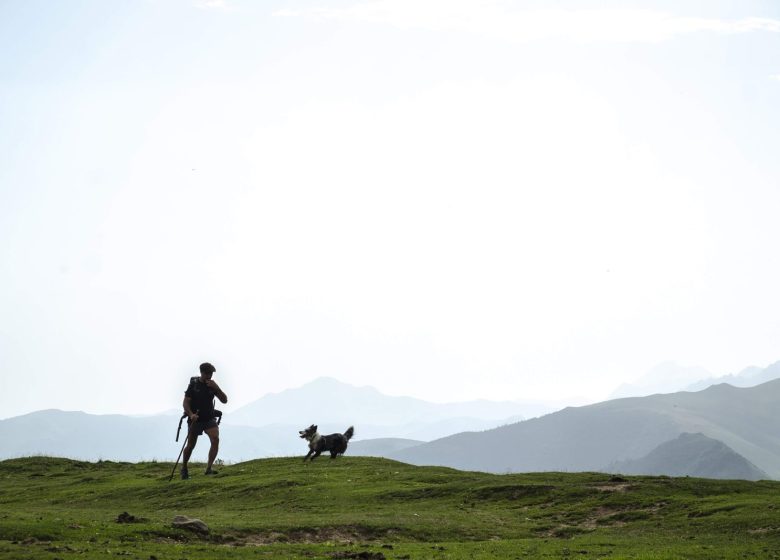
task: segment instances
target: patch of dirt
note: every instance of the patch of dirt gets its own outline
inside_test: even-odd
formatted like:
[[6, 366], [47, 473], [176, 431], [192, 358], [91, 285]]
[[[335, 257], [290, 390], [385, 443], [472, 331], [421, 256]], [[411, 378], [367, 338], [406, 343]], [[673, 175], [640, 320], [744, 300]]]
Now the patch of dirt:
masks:
[[289, 542], [289, 538], [285, 533], [277, 532], [268, 532], [270, 533], [251, 534], [240, 536], [234, 536], [228, 544], [232, 546], [255, 545], [264, 545], [282, 542]]
[[591, 487], [597, 490], [604, 492], [615, 492], [622, 493], [626, 492], [634, 486], [630, 483], [626, 482], [617, 483], [595, 486]]
[[749, 529], [747, 532], [750, 534], [765, 534], [780, 531], [780, 527], [761, 527], [763, 528]]
[[378, 530], [357, 526], [343, 526], [294, 530], [286, 532], [270, 531], [272, 532], [241, 535], [242, 534], [231, 535], [223, 540], [228, 541], [231, 546], [253, 545], [258, 546], [276, 543], [316, 544], [326, 542], [333, 542], [347, 544], [358, 542], [372, 541], [382, 537], [392, 534], [392, 530]]
[[534, 497], [549, 494], [555, 487], [548, 485], [501, 485], [476, 489], [470, 493], [470, 498], [482, 500], [516, 500], [528, 497]]
[[45, 550], [49, 552], [79, 552], [78, 550], [71, 547], [67, 545], [63, 546], [51, 546], [46, 548]]
[[562, 524], [554, 528], [542, 532], [539, 534], [546, 537], [567, 538], [579, 533], [593, 531], [599, 527], [624, 527], [628, 522], [649, 519], [665, 506], [667, 502], [659, 502], [649, 506], [640, 508], [624, 507], [610, 507], [604, 506], [596, 508], [582, 521]]
[[599, 507], [590, 514], [581, 524], [582, 527], [587, 529], [592, 530], [600, 526], [608, 525], [612, 527], [620, 527], [625, 525], [626, 521], [616, 520], [610, 520], [611, 517], [620, 512], [620, 510], [618, 509], [606, 507]]
[[174, 538], [166, 536], [158, 536], [153, 539], [153, 542], [160, 544], [172, 545], [176, 544], [180, 544], [187, 541], [182, 538]]
[[30, 545], [51, 545], [51, 540], [39, 540], [34, 537], [28, 537], [20, 542], [21, 545], [29, 546]]

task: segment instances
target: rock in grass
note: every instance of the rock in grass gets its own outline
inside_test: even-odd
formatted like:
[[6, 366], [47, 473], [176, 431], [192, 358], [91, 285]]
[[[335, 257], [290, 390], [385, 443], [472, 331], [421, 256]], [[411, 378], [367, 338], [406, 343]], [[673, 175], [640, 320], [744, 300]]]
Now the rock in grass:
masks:
[[360, 551], [362, 552], [335, 552], [331, 554], [331, 558], [338, 559], [347, 559], [370, 560], [386, 560], [385, 555], [380, 552]]
[[176, 528], [180, 528], [203, 534], [209, 534], [209, 529], [205, 522], [201, 520], [181, 515], [178, 515], [174, 517], [172, 525]]

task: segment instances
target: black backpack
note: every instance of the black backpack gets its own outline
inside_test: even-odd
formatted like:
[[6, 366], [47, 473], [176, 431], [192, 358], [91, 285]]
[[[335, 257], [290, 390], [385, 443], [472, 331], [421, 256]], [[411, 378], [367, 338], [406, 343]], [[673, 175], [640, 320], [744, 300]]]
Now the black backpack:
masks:
[[[183, 412], [178, 424], [175, 441], [178, 442], [181, 428], [183, 420], [188, 417], [186, 413], [187, 412]], [[223, 412], [214, 408], [214, 417], [217, 421], [217, 425], [220, 425], [222, 417]], [[191, 377], [190, 382], [190, 386], [195, 383], [201, 378], [196, 376], [197, 377]], [[188, 418], [188, 426], [190, 422]]]

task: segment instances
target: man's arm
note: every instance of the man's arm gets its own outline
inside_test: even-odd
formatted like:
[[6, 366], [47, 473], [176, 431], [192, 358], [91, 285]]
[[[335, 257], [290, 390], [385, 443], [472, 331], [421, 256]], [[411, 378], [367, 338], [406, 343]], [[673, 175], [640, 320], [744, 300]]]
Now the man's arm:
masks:
[[217, 398], [224, 404], [226, 404], [228, 400], [227, 396], [221, 389], [216, 382], [210, 379], [205, 382], [212, 390]]
[[191, 408], [191, 397], [185, 396], [183, 400], [183, 405], [184, 411], [190, 419], [191, 421], [195, 422], [199, 419], [197, 413], [193, 412]]

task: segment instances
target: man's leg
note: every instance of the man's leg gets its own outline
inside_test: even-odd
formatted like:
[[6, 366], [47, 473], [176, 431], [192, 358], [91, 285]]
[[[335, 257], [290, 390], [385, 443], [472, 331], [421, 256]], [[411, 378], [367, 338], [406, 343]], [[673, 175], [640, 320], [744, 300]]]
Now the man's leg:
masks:
[[205, 432], [209, 437], [211, 446], [208, 455], [208, 461], [206, 471], [207, 474], [212, 471], [212, 466], [217, 456], [219, 447], [219, 426], [213, 426], [213, 427], [206, 429]]
[[198, 435], [196, 435], [194, 427], [191, 427], [188, 431], [187, 442], [183, 451], [181, 473], [182, 479], [188, 478], [188, 462], [193, 451], [197, 443]]

